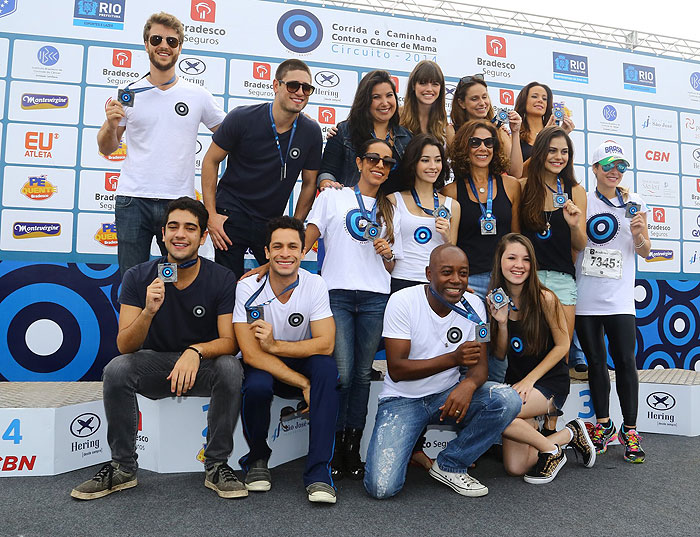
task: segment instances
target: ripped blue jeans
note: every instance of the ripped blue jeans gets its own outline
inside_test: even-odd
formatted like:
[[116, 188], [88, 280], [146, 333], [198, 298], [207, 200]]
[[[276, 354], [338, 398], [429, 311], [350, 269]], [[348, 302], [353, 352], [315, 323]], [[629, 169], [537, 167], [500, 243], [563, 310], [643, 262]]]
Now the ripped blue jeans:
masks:
[[[444, 391], [420, 398], [391, 397], [380, 400], [373, 432], [368, 449], [365, 470], [364, 484], [369, 496], [380, 499], [391, 497], [400, 491], [405, 481], [406, 471], [416, 440], [427, 425], [439, 423], [440, 409], [455, 386]], [[493, 382], [487, 382], [475, 391], [464, 419], [458, 424], [449, 417], [442, 423], [456, 426], [458, 436], [448, 443], [444, 450], [438, 454], [437, 463], [443, 471], [465, 473], [471, 464], [495, 442], [499, 440], [502, 432], [521, 411], [521, 398], [510, 386]]]

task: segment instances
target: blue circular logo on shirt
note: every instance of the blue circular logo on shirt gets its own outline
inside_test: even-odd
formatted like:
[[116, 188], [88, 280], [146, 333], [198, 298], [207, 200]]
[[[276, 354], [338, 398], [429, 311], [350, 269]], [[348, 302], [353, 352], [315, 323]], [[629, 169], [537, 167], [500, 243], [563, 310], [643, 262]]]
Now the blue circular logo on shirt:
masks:
[[417, 243], [422, 245], [426, 244], [431, 240], [432, 236], [432, 231], [428, 227], [422, 226], [416, 229], [414, 233], [414, 239]]
[[523, 349], [523, 344], [522, 340], [518, 337], [517, 336], [513, 336], [510, 341], [510, 346], [513, 351], [517, 354], [518, 354], [522, 353]]
[[588, 238], [594, 243], [601, 244], [609, 242], [617, 235], [619, 228], [618, 220], [615, 216], [609, 213], [602, 213], [593, 216], [587, 220], [586, 230]]
[[544, 229], [546, 230], [537, 233], [536, 235], [538, 239], [543, 240], [547, 240], [551, 238], [552, 232], [551, 234], [551, 229]]
[[351, 209], [346, 215], [346, 229], [353, 239], [363, 242], [368, 241], [364, 237], [364, 232], [367, 222], [363, 216], [359, 209]]

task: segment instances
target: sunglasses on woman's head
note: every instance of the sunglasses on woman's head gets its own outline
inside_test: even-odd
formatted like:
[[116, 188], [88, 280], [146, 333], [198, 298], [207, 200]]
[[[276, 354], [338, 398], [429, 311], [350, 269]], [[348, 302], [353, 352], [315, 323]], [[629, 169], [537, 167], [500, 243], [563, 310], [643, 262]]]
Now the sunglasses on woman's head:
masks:
[[361, 157], [361, 158], [367, 161], [374, 166], [378, 164], [381, 159], [383, 165], [389, 167], [393, 166], [397, 162], [394, 158], [388, 157], [381, 158], [378, 154], [374, 153], [368, 153]]
[[494, 144], [494, 138], [492, 137], [483, 138], [475, 137], [470, 137], [468, 142], [470, 147], [474, 149], [481, 147], [482, 142], [486, 148], [493, 148]]
[[613, 163], [605, 164], [601, 164], [601, 168], [604, 172], [608, 172], [614, 168], [615, 167], [617, 167], [617, 170], [621, 173], [625, 173], [625, 172], [628, 167], [628, 165], [622, 162], [618, 162], [617, 164]]
[[288, 81], [278, 80], [279, 83], [286, 85], [288, 93], [297, 93], [300, 87], [305, 96], [309, 96], [314, 93], [315, 89], [313, 85], [307, 83], [303, 83], [298, 81]]
[[[177, 49], [180, 43], [178, 38], [170, 36], [165, 38], [165, 39], [168, 46], [174, 49]], [[157, 46], [161, 44], [163, 40], [162, 36], [155, 34], [149, 37], [149, 41], [152, 46]]]
[[475, 81], [483, 82], [484, 80], [484, 75], [480, 73], [478, 73], [474, 75], [469, 75], [465, 76], [460, 79], [460, 83], [464, 84], [468, 84]]

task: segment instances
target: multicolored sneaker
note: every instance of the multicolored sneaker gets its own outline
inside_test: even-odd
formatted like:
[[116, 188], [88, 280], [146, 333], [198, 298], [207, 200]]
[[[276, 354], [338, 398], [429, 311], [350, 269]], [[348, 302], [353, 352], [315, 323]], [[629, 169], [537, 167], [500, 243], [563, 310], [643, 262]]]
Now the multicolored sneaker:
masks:
[[611, 419], [609, 423], [611, 427], [607, 428], [601, 423], [596, 423], [593, 427], [589, 428], [587, 423], [587, 428], [598, 455], [606, 452], [608, 444], [617, 438], [616, 429]]
[[625, 447], [624, 460], [633, 463], [643, 463], [645, 460], [645, 453], [641, 447], [640, 442], [640, 437], [636, 429], [629, 429], [626, 433], [624, 425], [623, 425], [618, 434], [618, 438], [621, 444]]

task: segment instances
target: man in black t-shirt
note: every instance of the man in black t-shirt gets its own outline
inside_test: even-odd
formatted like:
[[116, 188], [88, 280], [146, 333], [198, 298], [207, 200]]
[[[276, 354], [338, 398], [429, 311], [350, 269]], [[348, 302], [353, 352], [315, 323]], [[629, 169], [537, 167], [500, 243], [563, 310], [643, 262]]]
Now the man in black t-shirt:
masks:
[[71, 496], [78, 499], [91, 500], [137, 485], [136, 473], [137, 467], [136, 440], [138, 421], [137, 392], [152, 399], [189, 394], [211, 397], [208, 413], [208, 431], [205, 452], [205, 486], [225, 498], [242, 497], [248, 494], [244, 485], [238, 481], [227, 461], [233, 449], [233, 431], [240, 411], [242, 374], [242, 366], [233, 356], [238, 350], [232, 327], [235, 279], [229, 270], [198, 256], [198, 249], [205, 242], [208, 214], [200, 202], [184, 196], [168, 204], [163, 231], [164, 242], [168, 253], [166, 257], [137, 265], [126, 272], [122, 283], [117, 344], [120, 354], [105, 367], [103, 377], [103, 395], [112, 460], [103, 466], [93, 478], [73, 489]]
[[[314, 89], [311, 83], [311, 71], [305, 63], [296, 59], [289, 59], [281, 63], [276, 71], [273, 86], [275, 97], [273, 102], [239, 107], [229, 112], [217, 131], [202, 164], [202, 191], [205, 205], [211, 216], [209, 231], [216, 250], [216, 261], [233, 270], [238, 279], [243, 273], [245, 253], [249, 247], [259, 263], [266, 263], [264, 251], [267, 221], [283, 214], [300, 172], [302, 176], [302, 186], [296, 202], [294, 217], [304, 221], [311, 207], [316, 191], [316, 178], [321, 162], [322, 138], [319, 125], [301, 113]], [[219, 164], [228, 156], [226, 171], [217, 185]]]

